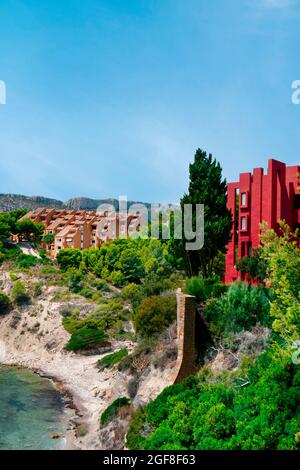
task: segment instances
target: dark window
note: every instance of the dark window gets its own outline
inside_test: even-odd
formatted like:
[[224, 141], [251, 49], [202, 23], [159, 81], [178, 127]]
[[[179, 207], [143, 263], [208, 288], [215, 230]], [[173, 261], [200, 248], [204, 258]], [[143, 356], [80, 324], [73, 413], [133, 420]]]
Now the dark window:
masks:
[[252, 244], [250, 241], [248, 244], [248, 256], [252, 256]]
[[294, 208], [296, 209], [300, 209], [300, 193], [299, 195], [295, 195], [294, 198]]
[[293, 229], [295, 232], [296, 230], [297, 228], [300, 232], [300, 223], [295, 223]]

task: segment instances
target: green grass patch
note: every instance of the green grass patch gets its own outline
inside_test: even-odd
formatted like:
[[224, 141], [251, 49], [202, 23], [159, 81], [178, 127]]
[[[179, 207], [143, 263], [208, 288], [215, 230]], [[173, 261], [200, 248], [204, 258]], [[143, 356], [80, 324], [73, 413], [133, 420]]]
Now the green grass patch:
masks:
[[68, 351], [72, 351], [85, 350], [92, 349], [103, 344], [107, 338], [107, 336], [103, 330], [97, 329], [80, 329], [82, 330], [77, 330], [72, 334], [70, 339], [68, 343], [66, 344], [65, 349]]
[[111, 354], [107, 355], [98, 361], [98, 367], [104, 366], [104, 367], [108, 368], [112, 368], [117, 364], [124, 358], [128, 356], [128, 352], [127, 348], [124, 348]]
[[102, 414], [100, 420], [100, 422], [102, 425], [106, 424], [114, 419], [118, 414], [121, 408], [130, 406], [130, 402], [129, 398], [125, 397], [120, 397], [110, 404]]

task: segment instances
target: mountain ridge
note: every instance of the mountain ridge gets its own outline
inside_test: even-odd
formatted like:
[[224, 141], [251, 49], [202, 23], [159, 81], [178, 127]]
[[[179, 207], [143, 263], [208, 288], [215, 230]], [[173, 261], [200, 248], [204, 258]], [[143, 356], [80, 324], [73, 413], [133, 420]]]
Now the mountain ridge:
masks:
[[[18, 194], [2, 193], [0, 196], [0, 212], [7, 212], [20, 209], [28, 209], [32, 210], [38, 208], [54, 208], [72, 210], [95, 210], [102, 204], [112, 204], [117, 211], [119, 207], [119, 203], [118, 199], [112, 198], [100, 199], [96, 199], [84, 197], [78, 197], [72, 198], [66, 201], [40, 196], [27, 196]], [[128, 206], [135, 203], [143, 204], [148, 208], [151, 204], [137, 201], [128, 201]]]

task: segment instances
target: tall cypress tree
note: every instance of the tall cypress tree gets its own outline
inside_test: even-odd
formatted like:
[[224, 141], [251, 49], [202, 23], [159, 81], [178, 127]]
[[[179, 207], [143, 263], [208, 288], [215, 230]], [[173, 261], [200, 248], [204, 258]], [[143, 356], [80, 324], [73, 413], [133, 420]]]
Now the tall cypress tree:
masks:
[[222, 169], [219, 163], [213, 158], [211, 154], [207, 155], [205, 151], [198, 149], [195, 155], [194, 162], [190, 164], [189, 171], [190, 180], [188, 194], [185, 194], [181, 200], [181, 205], [186, 204], [204, 204], [204, 245], [202, 249], [197, 251], [186, 251], [185, 255], [189, 271], [191, 275], [198, 275], [200, 272], [204, 277], [211, 276], [213, 269], [213, 262], [219, 252], [225, 253], [227, 245], [231, 238], [232, 216], [231, 211], [227, 209], [227, 185], [226, 180], [222, 178]]

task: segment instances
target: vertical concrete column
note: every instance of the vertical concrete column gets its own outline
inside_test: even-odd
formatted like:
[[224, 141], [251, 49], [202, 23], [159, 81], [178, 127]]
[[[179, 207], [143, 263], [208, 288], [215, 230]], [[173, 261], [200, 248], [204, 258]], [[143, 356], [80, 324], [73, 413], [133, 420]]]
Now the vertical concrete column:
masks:
[[195, 373], [195, 368], [196, 350], [195, 345], [196, 311], [196, 306], [195, 297], [183, 294], [180, 288], [177, 291], [177, 320], [178, 342], [178, 353], [176, 367], [176, 371], [174, 383], [177, 383], [181, 381], [185, 378]]

